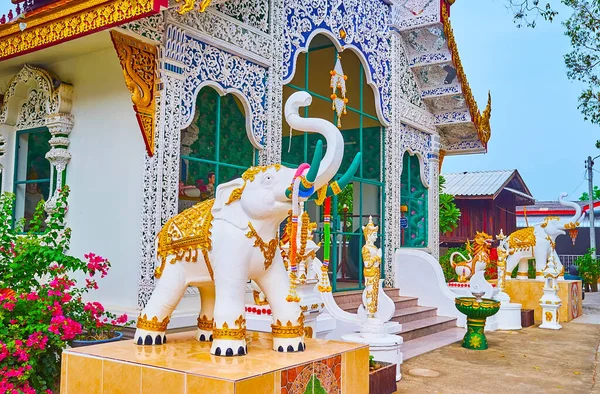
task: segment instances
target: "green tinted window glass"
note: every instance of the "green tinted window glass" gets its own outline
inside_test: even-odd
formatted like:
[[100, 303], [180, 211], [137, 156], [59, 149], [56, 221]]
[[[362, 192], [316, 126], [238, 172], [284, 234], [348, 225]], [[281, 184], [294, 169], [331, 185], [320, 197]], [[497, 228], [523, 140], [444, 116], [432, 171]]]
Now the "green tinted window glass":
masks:
[[407, 206], [407, 212], [403, 214], [407, 219], [409, 227], [403, 230], [402, 246], [409, 247], [427, 247], [428, 235], [427, 227], [428, 225], [428, 191], [421, 181], [421, 172], [420, 163], [418, 157], [405, 152], [403, 158], [403, 168], [401, 180], [401, 204]]

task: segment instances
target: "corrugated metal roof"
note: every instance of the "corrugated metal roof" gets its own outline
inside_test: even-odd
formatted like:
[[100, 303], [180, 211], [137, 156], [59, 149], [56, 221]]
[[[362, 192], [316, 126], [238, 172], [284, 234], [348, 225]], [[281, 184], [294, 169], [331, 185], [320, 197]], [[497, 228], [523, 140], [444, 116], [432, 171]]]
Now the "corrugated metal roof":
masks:
[[493, 196], [507, 183], [517, 170], [497, 170], [495, 171], [481, 171], [441, 174], [446, 181], [445, 185], [444, 192], [456, 196]]

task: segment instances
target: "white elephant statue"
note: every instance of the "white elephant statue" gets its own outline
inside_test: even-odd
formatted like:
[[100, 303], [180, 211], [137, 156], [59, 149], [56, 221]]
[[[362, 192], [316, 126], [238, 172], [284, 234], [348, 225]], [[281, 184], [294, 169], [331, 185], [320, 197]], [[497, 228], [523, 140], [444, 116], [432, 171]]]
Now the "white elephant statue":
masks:
[[157, 236], [156, 246], [159, 266], [155, 273], [158, 281], [150, 299], [139, 316], [134, 341], [139, 345], [159, 345], [166, 342], [166, 330], [171, 315], [189, 286], [196, 286], [200, 291], [201, 303], [196, 337], [200, 341], [212, 341], [211, 354], [219, 356], [246, 355], [245, 289], [248, 279], [253, 279], [267, 296], [273, 316], [273, 349], [280, 352], [292, 352], [305, 350], [303, 317], [299, 304], [289, 300], [290, 278], [283, 263], [279, 246], [278, 228], [292, 208], [292, 199], [299, 205], [308, 199], [318, 190], [326, 190], [329, 196], [339, 193], [350, 181], [360, 163], [360, 153], [356, 155], [349, 169], [339, 180], [328, 185], [339, 169], [344, 154], [344, 142], [339, 129], [329, 122], [321, 119], [300, 117], [298, 108], [310, 105], [312, 98], [307, 92], [295, 92], [285, 104], [285, 118], [293, 129], [320, 134], [326, 138], [326, 155], [322, 156], [323, 144], [318, 141], [311, 165], [303, 164], [298, 169], [285, 167], [279, 164], [249, 168], [240, 178], [218, 186], [214, 199], [202, 202], [170, 219]]
[[559, 197], [559, 201], [561, 205], [574, 208], [575, 212], [574, 216], [569, 219], [563, 219], [553, 216], [546, 217], [543, 223], [515, 231], [507, 237], [500, 240], [499, 248], [503, 250], [507, 254], [506, 263], [506, 279], [510, 280], [510, 274], [518, 264], [519, 267], [517, 279], [527, 279], [528, 265], [528, 260], [535, 259], [536, 273], [536, 280], [544, 280], [543, 271], [551, 254], [558, 263], [559, 267], [562, 273], [563, 267], [556, 252], [552, 247], [552, 243], [556, 241], [557, 236], [566, 234], [565, 230], [571, 229], [579, 226], [579, 221], [582, 215], [582, 209], [580, 205], [574, 202], [564, 201], [568, 193], [562, 193]]

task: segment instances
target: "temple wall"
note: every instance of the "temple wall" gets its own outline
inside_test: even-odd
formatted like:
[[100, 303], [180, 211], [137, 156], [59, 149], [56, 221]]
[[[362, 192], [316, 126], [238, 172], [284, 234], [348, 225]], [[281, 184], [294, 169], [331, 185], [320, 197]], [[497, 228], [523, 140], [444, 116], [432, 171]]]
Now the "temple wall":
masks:
[[72, 157], [67, 170], [66, 181], [71, 188], [67, 221], [73, 231], [71, 254], [80, 257], [92, 251], [111, 260], [112, 269], [107, 277], [99, 281], [100, 291], [93, 292], [94, 299], [101, 302], [108, 308], [118, 305], [120, 310], [135, 309], [137, 300], [136, 278], [139, 274], [139, 246], [144, 145], [131, 102], [130, 94], [125, 85], [121, 68], [112, 48], [65, 60], [46, 67], [74, 87], [73, 109], [74, 127], [70, 137], [70, 150]]

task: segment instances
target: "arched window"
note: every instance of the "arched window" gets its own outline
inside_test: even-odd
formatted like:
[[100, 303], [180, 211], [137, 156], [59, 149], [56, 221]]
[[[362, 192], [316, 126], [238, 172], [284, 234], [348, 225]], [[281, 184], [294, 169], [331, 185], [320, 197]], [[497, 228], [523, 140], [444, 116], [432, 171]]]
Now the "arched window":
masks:
[[[312, 41], [308, 52], [299, 54], [293, 80], [284, 87], [284, 102], [295, 91], [306, 91], [313, 96], [312, 104], [304, 110], [303, 116], [327, 119], [337, 125], [338, 120], [332, 108], [330, 81], [330, 74], [340, 54], [343, 69], [347, 77], [347, 114], [342, 116], [340, 129], [345, 143], [344, 157], [338, 176], [344, 173], [351, 163], [356, 153], [362, 152], [362, 162], [353, 180], [343, 192], [332, 199], [332, 243], [330, 271], [334, 291], [363, 289], [363, 266], [361, 250], [364, 243], [362, 228], [372, 215], [374, 223], [379, 226], [379, 237], [376, 245], [383, 245], [384, 213], [384, 175], [382, 171], [384, 164], [382, 145], [384, 130], [377, 117], [375, 105], [375, 96], [371, 88], [367, 83], [363, 66], [357, 55], [350, 50], [339, 53], [333, 43], [326, 36], [318, 35]], [[327, 144], [320, 135], [293, 131], [292, 137], [285, 131], [290, 129], [284, 124], [282, 146], [282, 162], [288, 166], [296, 166], [304, 162], [310, 162], [317, 141], [322, 138], [325, 149]], [[310, 201], [305, 207], [312, 220], [318, 223], [317, 238], [322, 230], [322, 210]]]
[[200, 90], [197, 98], [195, 115], [191, 125], [182, 131], [181, 146], [179, 212], [201, 201], [212, 198], [218, 185], [240, 177], [244, 171], [255, 163], [255, 156], [254, 149], [247, 136], [244, 108], [240, 100], [233, 93], [222, 96], [214, 89], [210, 87], [205, 87]]
[[38, 203], [43, 200], [47, 202], [51, 189], [55, 189], [57, 185], [51, 185], [52, 182], [56, 182], [56, 177], [51, 181], [51, 163], [45, 157], [51, 148], [49, 143], [51, 135], [46, 127], [31, 129], [16, 131], [14, 163], [13, 191], [16, 196], [14, 212], [14, 218], [18, 221], [25, 218], [25, 231], [28, 230], [29, 222], [33, 217]]
[[427, 247], [428, 239], [428, 190], [423, 184], [421, 178], [421, 171], [419, 159], [416, 155], [411, 155], [405, 151], [403, 158], [403, 167], [401, 179], [401, 202], [402, 216], [406, 218], [407, 227], [402, 229], [402, 241], [401, 245], [405, 247], [417, 247], [422, 248]]

